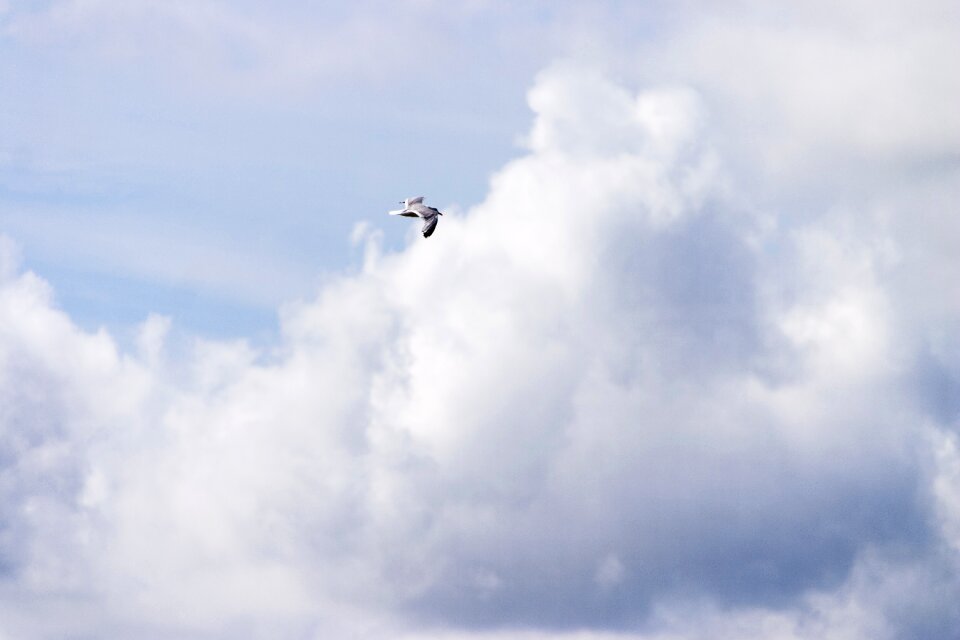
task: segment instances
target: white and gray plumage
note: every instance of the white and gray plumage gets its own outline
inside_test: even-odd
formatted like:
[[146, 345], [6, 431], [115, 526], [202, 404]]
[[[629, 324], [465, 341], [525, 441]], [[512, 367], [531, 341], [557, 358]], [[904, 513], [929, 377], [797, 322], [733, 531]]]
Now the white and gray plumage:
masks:
[[425, 238], [429, 237], [434, 231], [437, 225], [439, 216], [444, 214], [435, 208], [427, 206], [422, 203], [423, 196], [408, 198], [400, 203], [404, 205], [404, 209], [398, 210], [392, 210], [388, 212], [391, 215], [398, 215], [408, 217], [416, 217], [423, 218], [424, 222], [422, 233]]

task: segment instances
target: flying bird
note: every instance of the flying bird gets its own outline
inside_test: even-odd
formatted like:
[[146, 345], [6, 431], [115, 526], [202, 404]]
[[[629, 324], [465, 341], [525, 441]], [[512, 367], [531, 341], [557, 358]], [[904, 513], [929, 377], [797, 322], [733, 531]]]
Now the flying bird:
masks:
[[429, 237], [434, 231], [438, 222], [438, 217], [444, 214], [435, 208], [427, 206], [423, 204], [423, 196], [412, 197], [400, 202], [405, 208], [398, 210], [392, 210], [388, 212], [391, 215], [398, 215], [408, 217], [418, 217], [424, 220], [422, 231], [424, 238]]

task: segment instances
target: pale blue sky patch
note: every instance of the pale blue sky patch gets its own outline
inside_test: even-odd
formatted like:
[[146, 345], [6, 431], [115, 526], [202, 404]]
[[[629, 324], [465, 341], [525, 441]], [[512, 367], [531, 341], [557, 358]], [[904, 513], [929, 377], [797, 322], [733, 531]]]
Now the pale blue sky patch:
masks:
[[[371, 2], [326, 4], [158, 0], [0, 2], [0, 633], [16, 637], [338, 638], [428, 640], [899, 639], [960, 636], [960, 412], [958, 167], [960, 103], [960, 11], [953, 0], [914, 3], [814, 0], [795, 6], [750, 0], [734, 3]], [[385, 212], [417, 194], [447, 213], [432, 238]]]
[[[126, 306], [148, 314], [151, 282], [208, 298], [214, 312], [219, 298], [250, 306], [252, 289], [273, 306], [279, 296], [309, 296], [316, 274], [349, 266], [348, 232], [358, 220], [375, 220], [399, 198], [426, 192], [436, 204], [466, 206], [482, 200], [489, 173], [519, 152], [514, 143], [530, 119], [523, 98], [531, 75], [559, 48], [550, 25], [563, 19], [565, 9], [509, 10], [505, 16], [491, 7], [359, 6], [310, 10], [291, 4], [266, 12], [257, 7], [213, 2], [106, 5], [77, 1], [11, 7], [0, 26], [0, 140], [4, 141], [0, 176], [0, 224], [15, 234], [28, 258], [81, 281], [84, 273], [143, 282], [143, 300], [127, 299]], [[229, 289], [212, 293], [203, 263], [175, 264], [183, 246], [205, 246], [214, 254], [276, 274], [276, 282], [254, 281], [239, 270], [231, 275], [248, 291], [244, 297]], [[398, 248], [402, 232], [387, 225], [387, 247]], [[68, 296], [70, 310], [90, 318], [81, 299]], [[123, 221], [112, 243], [111, 217]], [[77, 259], [100, 255], [100, 265]], [[93, 247], [87, 244], [92, 233], [102, 240]], [[533, 12], [535, 21], [515, 18]]]

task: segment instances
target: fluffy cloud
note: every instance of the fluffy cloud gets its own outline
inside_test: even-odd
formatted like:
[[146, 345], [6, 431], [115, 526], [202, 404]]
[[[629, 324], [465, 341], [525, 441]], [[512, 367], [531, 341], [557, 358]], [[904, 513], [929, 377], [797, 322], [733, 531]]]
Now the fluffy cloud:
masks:
[[[0, 609], [10, 637], [91, 636], [186, 637], [669, 638], [704, 637], [809, 638], [944, 637], [958, 631], [958, 499], [956, 307], [945, 278], [917, 289], [928, 264], [945, 276], [959, 274], [950, 239], [938, 239], [934, 257], [919, 258], [933, 230], [946, 230], [956, 167], [941, 160], [957, 150], [950, 128], [932, 148], [926, 125], [877, 144], [887, 150], [910, 148], [935, 161], [866, 197], [833, 181], [800, 211], [790, 188], [754, 187], [765, 145], [729, 138], [744, 126], [727, 107], [747, 100], [737, 90], [673, 81], [633, 88], [576, 64], [557, 64], [539, 75], [528, 97], [535, 115], [526, 153], [493, 176], [487, 199], [469, 211], [445, 217], [435, 238], [384, 254], [376, 233], [358, 231], [367, 246], [363, 269], [326, 283], [316, 298], [283, 308], [279, 344], [259, 350], [243, 342], [178, 342], [169, 319], [150, 317], [128, 349], [104, 332], [84, 334], [60, 311], [43, 279], [18, 268], [9, 242], [0, 243]], [[814, 127], [833, 145], [857, 149], [872, 128], [839, 137], [828, 127], [781, 108], [788, 89], [759, 77], [761, 112], [799, 141]], [[780, 176], [778, 185], [810, 179], [806, 169]], [[929, 207], [919, 220], [911, 214], [919, 198]]]
[[743, 2], [737, 12], [707, 8], [675, 34], [675, 43], [647, 52], [643, 73], [649, 77], [682, 75], [708, 93], [716, 117], [724, 122], [722, 133], [755, 163], [770, 177], [789, 170], [795, 181], [797, 168], [811, 172], [822, 182], [824, 163], [844, 163], [846, 188], [852, 187], [851, 178], [862, 179], [855, 167], [862, 163], [873, 170], [891, 164], [898, 166], [953, 156], [960, 141], [960, 118], [949, 106], [960, 94], [960, 81], [948, 69], [960, 53], [955, 33], [960, 16], [954, 4], [934, 0], [912, 8], [895, 3], [815, 2], [773, 11], [765, 3]]

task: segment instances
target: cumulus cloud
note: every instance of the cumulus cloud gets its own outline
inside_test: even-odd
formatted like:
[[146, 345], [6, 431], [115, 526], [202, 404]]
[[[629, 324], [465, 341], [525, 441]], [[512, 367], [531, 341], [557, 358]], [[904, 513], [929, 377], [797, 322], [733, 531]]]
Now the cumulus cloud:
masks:
[[[834, 181], [799, 215], [790, 189], [754, 188], [764, 144], [728, 138], [739, 131], [724, 109], [747, 98], [689, 78], [632, 87], [582, 64], [560, 63], [539, 74], [528, 96], [534, 116], [525, 154], [494, 174], [484, 202], [443, 222], [442, 234], [385, 254], [375, 233], [360, 229], [353, 240], [367, 243], [362, 271], [326, 282], [315, 298], [282, 308], [280, 342], [262, 350], [242, 341], [170, 345], [171, 320], [151, 316], [128, 351], [106, 332], [84, 333], [58, 310], [51, 287], [4, 256], [0, 301], [0, 609], [13, 637], [63, 635], [163, 637], [658, 638], [826, 638], [941, 637], [956, 633], [958, 462], [956, 302], [944, 301], [947, 278], [915, 290], [926, 262], [915, 260], [931, 230], [949, 227], [951, 133], [931, 148], [926, 125], [879, 146], [919, 149], [937, 162], [864, 200]], [[761, 79], [760, 109], [787, 136], [806, 137], [804, 112], [783, 112], [784, 87]], [[960, 264], [946, 241], [933, 260], [941, 273], [957, 275]], [[846, 149], [862, 144], [860, 133], [837, 137], [828, 126], [822, 138]], [[921, 192], [929, 212], [918, 222], [911, 210]], [[765, 43], [777, 33], [762, 20], [753, 26]]]
[[960, 83], [948, 69], [960, 51], [955, 34], [959, 16], [953, 3], [932, 1], [920, 7], [905, 7], [897, 3], [815, 2], [772, 12], [765, 3], [745, 2], [734, 12], [706, 8], [677, 33], [678, 45], [651, 52], [646, 75], [656, 76], [662, 64], [671, 75], [678, 71], [708, 92], [717, 114], [731, 130], [723, 133], [743, 136], [739, 151], [759, 153], [770, 175], [799, 168], [817, 173], [831, 153], [840, 154], [849, 166], [865, 160], [869, 165], [912, 163], [939, 156], [954, 156], [960, 136], [960, 119], [948, 105], [960, 95]]

